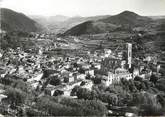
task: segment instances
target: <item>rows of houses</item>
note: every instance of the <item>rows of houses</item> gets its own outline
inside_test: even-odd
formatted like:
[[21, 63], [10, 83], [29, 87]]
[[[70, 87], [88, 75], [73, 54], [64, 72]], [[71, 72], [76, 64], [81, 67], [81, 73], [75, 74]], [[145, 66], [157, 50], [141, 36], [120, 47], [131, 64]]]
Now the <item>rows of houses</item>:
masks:
[[[11, 49], [6, 52], [1, 52], [1, 60], [4, 64], [3, 65], [3, 70], [0, 69], [0, 71], [6, 71], [4, 72], [0, 72], [1, 78], [5, 78], [6, 75], [10, 74], [18, 76], [18, 77], [26, 80], [34, 89], [41, 90], [47, 95], [55, 96], [61, 94], [59, 95], [69, 96], [73, 88], [78, 85], [89, 90], [91, 90], [94, 84], [91, 79], [95, 79], [97, 74], [102, 76], [102, 80], [106, 86], [108, 86], [114, 83], [118, 83], [123, 78], [128, 80], [140, 75], [142, 76], [143, 74], [141, 74], [144, 68], [134, 69], [131, 73], [130, 71], [132, 63], [132, 46], [129, 42], [127, 45], [127, 59], [123, 61], [123, 53], [120, 51], [116, 53], [109, 49], [105, 49], [100, 51], [96, 51], [92, 54], [89, 50], [86, 54], [90, 57], [86, 58], [75, 56], [76, 57], [70, 56], [64, 57], [59, 55], [49, 56], [44, 53], [42, 48], [39, 49], [38, 54], [33, 54], [24, 52], [19, 48], [15, 50]], [[102, 74], [103, 70], [105, 73]], [[146, 60], [150, 60], [149, 58]]]

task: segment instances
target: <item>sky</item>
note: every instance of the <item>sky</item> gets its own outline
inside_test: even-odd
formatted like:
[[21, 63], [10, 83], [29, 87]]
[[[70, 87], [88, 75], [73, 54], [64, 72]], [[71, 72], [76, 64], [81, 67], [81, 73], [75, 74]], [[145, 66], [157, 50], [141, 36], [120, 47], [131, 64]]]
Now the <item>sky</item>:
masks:
[[132, 11], [139, 14], [144, 16], [148, 16], [165, 15], [165, 0], [0, 0], [0, 7], [7, 8], [29, 15], [33, 15], [52, 16], [58, 15], [73, 16], [86, 16], [105, 15], [114, 15], [126, 10]]

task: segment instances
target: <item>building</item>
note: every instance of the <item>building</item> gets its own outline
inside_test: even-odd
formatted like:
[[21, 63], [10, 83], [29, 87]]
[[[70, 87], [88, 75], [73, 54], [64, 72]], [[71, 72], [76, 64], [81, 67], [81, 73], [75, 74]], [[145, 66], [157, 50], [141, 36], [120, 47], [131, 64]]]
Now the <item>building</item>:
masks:
[[108, 86], [113, 83], [119, 83], [121, 80], [123, 78], [127, 80], [132, 79], [132, 74], [130, 73], [125, 69], [121, 68], [117, 68], [114, 73], [112, 72], [108, 72], [108, 76], [105, 83], [106, 83], [106, 86]]
[[0, 89], [0, 104], [2, 100], [3, 99], [8, 97], [2, 93], [6, 92], [5, 91], [5, 90]]
[[0, 51], [0, 59], [3, 55]]
[[75, 75], [75, 79], [78, 80], [83, 80], [87, 77], [85, 76], [87, 75], [78, 73]]
[[74, 82], [75, 78], [72, 76], [68, 76], [70, 77], [64, 77], [64, 81], [65, 83]]
[[133, 74], [133, 78], [135, 78], [135, 77], [140, 75], [140, 72], [138, 68], [134, 68]]
[[43, 73], [40, 73], [35, 76], [27, 80], [29, 82], [36, 81], [40, 81], [43, 76]]
[[121, 51], [122, 52], [118, 52], [117, 55], [118, 59], [122, 60], [123, 56], [123, 52]]
[[95, 68], [99, 70], [101, 69], [101, 64], [99, 63], [94, 63], [92, 64], [94, 67]]
[[70, 96], [71, 91], [74, 87], [78, 85], [79, 87], [82, 81], [80, 80], [81, 81], [72, 82], [67, 84], [63, 84], [58, 86], [54, 86], [49, 84], [48, 85], [45, 90], [45, 94], [52, 96], [56, 95], [55, 96], [57, 95], [54, 93], [61, 91], [59, 92], [63, 92], [62, 95], [65, 96]]
[[90, 69], [91, 65], [86, 63], [82, 63], [84, 64], [81, 64], [83, 69]]
[[112, 51], [109, 49], [104, 49], [105, 55], [103, 56], [108, 57], [111, 55]]
[[92, 69], [88, 69], [90, 70], [86, 70], [85, 73], [87, 75], [94, 76], [94, 70]]
[[129, 68], [131, 68], [132, 60], [132, 44], [131, 43], [127, 43], [127, 47], [128, 51], [127, 49], [128, 53], [127, 52], [128, 56], [127, 60]]

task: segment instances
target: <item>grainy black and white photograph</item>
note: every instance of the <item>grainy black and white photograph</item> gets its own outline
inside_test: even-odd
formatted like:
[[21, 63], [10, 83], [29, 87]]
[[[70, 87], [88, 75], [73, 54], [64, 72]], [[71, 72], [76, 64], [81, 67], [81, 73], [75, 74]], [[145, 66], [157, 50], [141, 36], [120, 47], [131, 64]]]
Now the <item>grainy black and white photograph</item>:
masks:
[[0, 117], [32, 117], [75, 116], [94, 116], [98, 117], [115, 116], [133, 117], [144, 116], [165, 116], [165, 0], [0, 0]]

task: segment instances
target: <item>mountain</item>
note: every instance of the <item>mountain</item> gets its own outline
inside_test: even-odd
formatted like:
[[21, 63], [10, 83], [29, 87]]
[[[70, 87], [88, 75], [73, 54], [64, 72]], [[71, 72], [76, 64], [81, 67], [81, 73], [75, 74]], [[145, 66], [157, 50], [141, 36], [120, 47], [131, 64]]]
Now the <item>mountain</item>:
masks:
[[69, 19], [69, 17], [61, 15], [57, 15], [55, 16], [51, 16], [47, 19], [51, 22], [61, 22], [65, 21]]
[[62, 33], [77, 25], [87, 21], [89, 20], [93, 20], [93, 21], [108, 17], [110, 16], [108, 15], [96, 16], [88, 17], [84, 17], [78, 16], [70, 17], [59, 15], [55, 16], [48, 17], [40, 16], [31, 16], [31, 18], [40, 24], [47, 29], [47, 31], [55, 33]]
[[151, 18], [155, 20], [160, 19], [165, 19], [165, 16], [161, 15], [163, 16], [148, 16]]
[[85, 22], [80, 24], [68, 30], [63, 34], [66, 35], [74, 35], [78, 36], [84, 34], [93, 34], [104, 33], [108, 31], [108, 32], [111, 31], [115, 30], [116, 29], [120, 27], [117, 26], [109, 23], [105, 23], [98, 21], [87, 21]]
[[109, 17], [111, 15], [101, 15], [99, 16], [84, 17], [79, 16], [75, 17], [72, 17], [65, 21], [66, 22], [61, 22], [64, 23], [66, 25], [71, 25], [71, 23], [73, 27], [74, 24], [79, 24], [90, 20], [94, 21], [98, 21], [97, 20]]
[[98, 16], [84, 17], [79, 17], [81, 16], [77, 17], [72, 17], [67, 20], [66, 21], [61, 23], [61, 26], [63, 23], [63, 27], [65, 27], [69, 29], [70, 28], [84, 22], [92, 20], [90, 21], [96, 21], [100, 19], [102, 19], [110, 16], [108, 15], [100, 15], [102, 16]]
[[132, 27], [145, 25], [147, 23], [150, 21], [153, 21], [149, 18], [144, 16], [141, 16], [133, 12], [127, 11], [125, 11], [121, 13], [117, 15], [116, 15], [103, 19], [99, 20], [106, 23], [110, 23], [118, 25], [127, 25]]
[[42, 26], [44, 32], [49, 32], [48, 23], [49, 25], [48, 17], [39, 15], [30, 15], [29, 17], [40, 25]]
[[158, 19], [157, 22], [158, 22], [157, 25], [158, 23], [157, 27], [158, 31], [165, 31], [165, 18], [163, 19]]
[[33, 32], [37, 31], [41, 29], [40, 25], [38, 24], [34, 21], [25, 15], [21, 13], [16, 12], [12, 10], [4, 8], [2, 8], [0, 9], [1, 13], [1, 20], [0, 18], [1, 25], [1, 29], [7, 31], [20, 31], [29, 32]]
[[151, 21], [152, 23], [152, 19], [147, 17], [141, 16], [133, 12], [127, 11], [125, 11], [117, 15], [111, 16], [106, 17], [92, 21], [88, 21], [84, 23], [77, 25], [74, 27], [73, 27], [65, 32], [64, 35], [75, 35], [88, 34], [92, 34], [103, 33], [112, 31], [121, 30], [133, 30], [133, 28], [138, 27], [144, 27], [150, 23]]

